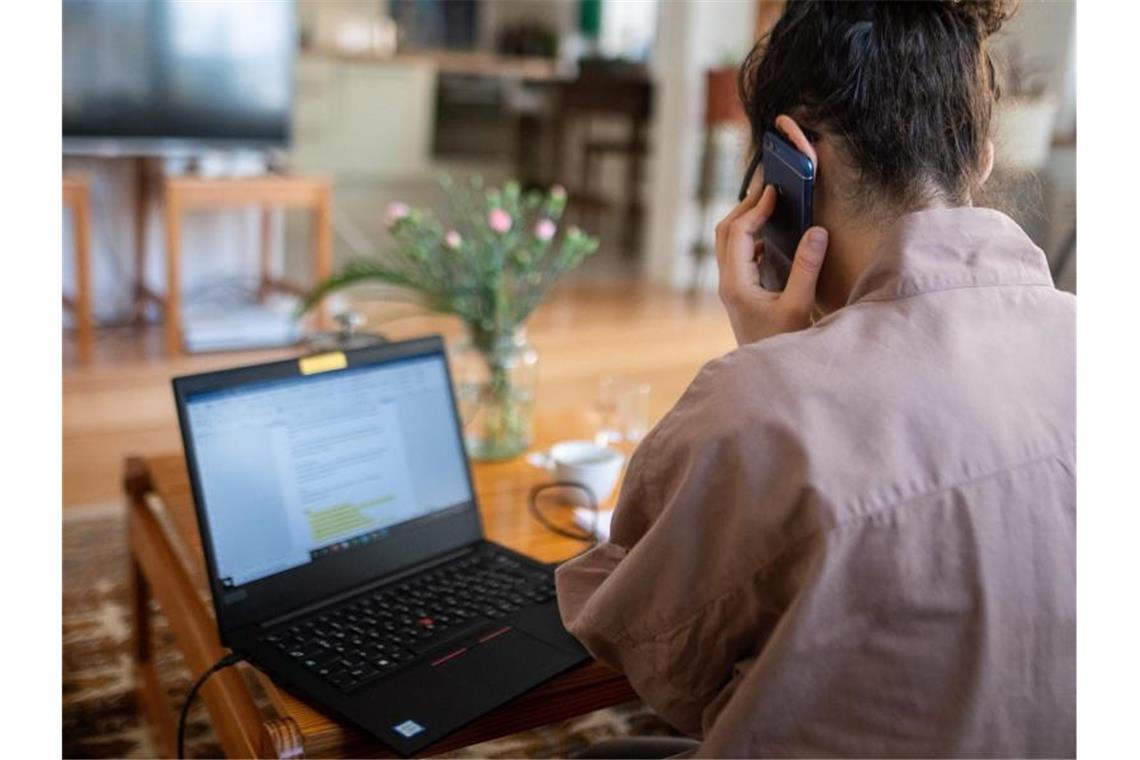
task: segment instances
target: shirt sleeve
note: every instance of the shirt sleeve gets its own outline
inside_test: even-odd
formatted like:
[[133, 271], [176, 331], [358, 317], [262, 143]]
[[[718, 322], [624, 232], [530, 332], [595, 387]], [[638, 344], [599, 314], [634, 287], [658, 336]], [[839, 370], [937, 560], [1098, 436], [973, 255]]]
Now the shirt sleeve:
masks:
[[787, 486], [796, 478], [795, 460], [747, 462], [756, 452], [740, 442], [755, 439], [736, 435], [724, 412], [734, 407], [733, 393], [723, 387], [724, 373], [706, 367], [673, 410], [640, 446], [630, 464], [611, 526], [611, 539], [559, 568], [557, 575], [558, 600], [565, 625], [597, 659], [624, 672], [641, 698], [674, 726], [693, 736], [701, 736], [709, 721], [705, 711], [731, 683], [734, 665], [755, 655], [766, 634], [776, 622], [782, 594], [765, 592], [761, 587], [778, 586], [780, 526], [758, 524], [755, 493], [768, 493], [781, 500], [795, 492]]

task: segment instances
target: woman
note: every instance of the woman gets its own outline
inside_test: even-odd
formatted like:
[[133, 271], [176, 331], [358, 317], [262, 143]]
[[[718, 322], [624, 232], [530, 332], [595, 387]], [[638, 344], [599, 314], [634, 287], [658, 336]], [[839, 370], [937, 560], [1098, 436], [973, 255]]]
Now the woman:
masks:
[[963, 1], [950, 3], [793, 2], [743, 67], [740, 84], [755, 144], [773, 125], [816, 163], [816, 223], [800, 243], [785, 292], [767, 293], [758, 284], [755, 235], [773, 210], [776, 195], [757, 178], [746, 198], [716, 227], [720, 291], [740, 348], [704, 367], [677, 405], [642, 443], [631, 463], [608, 541], [558, 570], [558, 592], [564, 621], [596, 657], [624, 671], [643, 699], [711, 756], [1072, 756], [1075, 752], [1075, 299], [1054, 289], [1044, 256], [1013, 221], [996, 211], [972, 206], [995, 161], [989, 137], [996, 92], [986, 41], [1009, 14], [1000, 3]]

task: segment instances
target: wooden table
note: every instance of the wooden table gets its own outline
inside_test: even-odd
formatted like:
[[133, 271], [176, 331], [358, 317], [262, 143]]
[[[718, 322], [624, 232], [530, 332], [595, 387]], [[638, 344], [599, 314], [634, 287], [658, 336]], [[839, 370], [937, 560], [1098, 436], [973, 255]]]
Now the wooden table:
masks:
[[[175, 718], [156, 677], [149, 624], [149, 601], [154, 598], [167, 617], [176, 643], [195, 677], [224, 655], [215, 627], [188, 477], [181, 453], [147, 458], [128, 458], [123, 483], [129, 499], [128, 533], [132, 592], [132, 654], [139, 697], [163, 756], [175, 756]], [[328, 757], [388, 755], [384, 749], [360, 731], [329, 718], [317, 708], [276, 686], [270, 679], [254, 669], [257, 681], [268, 697], [270, 708], [259, 709], [240, 669], [253, 667], [245, 663], [212, 676], [200, 692], [227, 757]], [[625, 677], [593, 661], [553, 679], [429, 747], [424, 754], [438, 754], [636, 699]], [[533, 521], [525, 507], [528, 489], [548, 478], [520, 458], [505, 463], [475, 464], [473, 473], [486, 533], [492, 539], [545, 562], [560, 560], [582, 549], [581, 543], [552, 534]], [[565, 413], [538, 419], [538, 444], [588, 434], [590, 421], [578, 413]], [[568, 524], [568, 515], [550, 517]]]

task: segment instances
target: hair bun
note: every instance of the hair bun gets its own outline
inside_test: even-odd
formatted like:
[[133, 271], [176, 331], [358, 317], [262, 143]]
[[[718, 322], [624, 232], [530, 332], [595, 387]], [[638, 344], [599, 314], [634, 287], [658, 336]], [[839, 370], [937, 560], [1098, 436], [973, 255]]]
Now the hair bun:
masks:
[[950, 5], [963, 17], [969, 19], [978, 24], [986, 36], [996, 33], [1015, 12], [1019, 4], [1018, 0], [950, 0]]

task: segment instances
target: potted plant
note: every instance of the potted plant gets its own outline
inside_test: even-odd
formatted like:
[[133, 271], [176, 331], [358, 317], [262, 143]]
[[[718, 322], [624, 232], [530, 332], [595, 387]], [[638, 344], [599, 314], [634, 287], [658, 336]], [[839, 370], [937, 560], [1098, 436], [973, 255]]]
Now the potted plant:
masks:
[[431, 311], [458, 316], [466, 327], [466, 340], [452, 348], [452, 366], [469, 455], [479, 459], [505, 459], [523, 453], [533, 440], [533, 406], [538, 358], [526, 337], [524, 324], [557, 279], [597, 249], [598, 241], [572, 225], [562, 230], [559, 224], [567, 203], [566, 189], [556, 185], [547, 193], [520, 190], [518, 182], [507, 182], [502, 189], [484, 187], [478, 176], [461, 185], [444, 176], [441, 182], [450, 203], [444, 214], [396, 203], [388, 205], [387, 226], [395, 245], [374, 256], [352, 260], [310, 294], [303, 308], [307, 310], [331, 293], [362, 282], [376, 282], [399, 288]]

